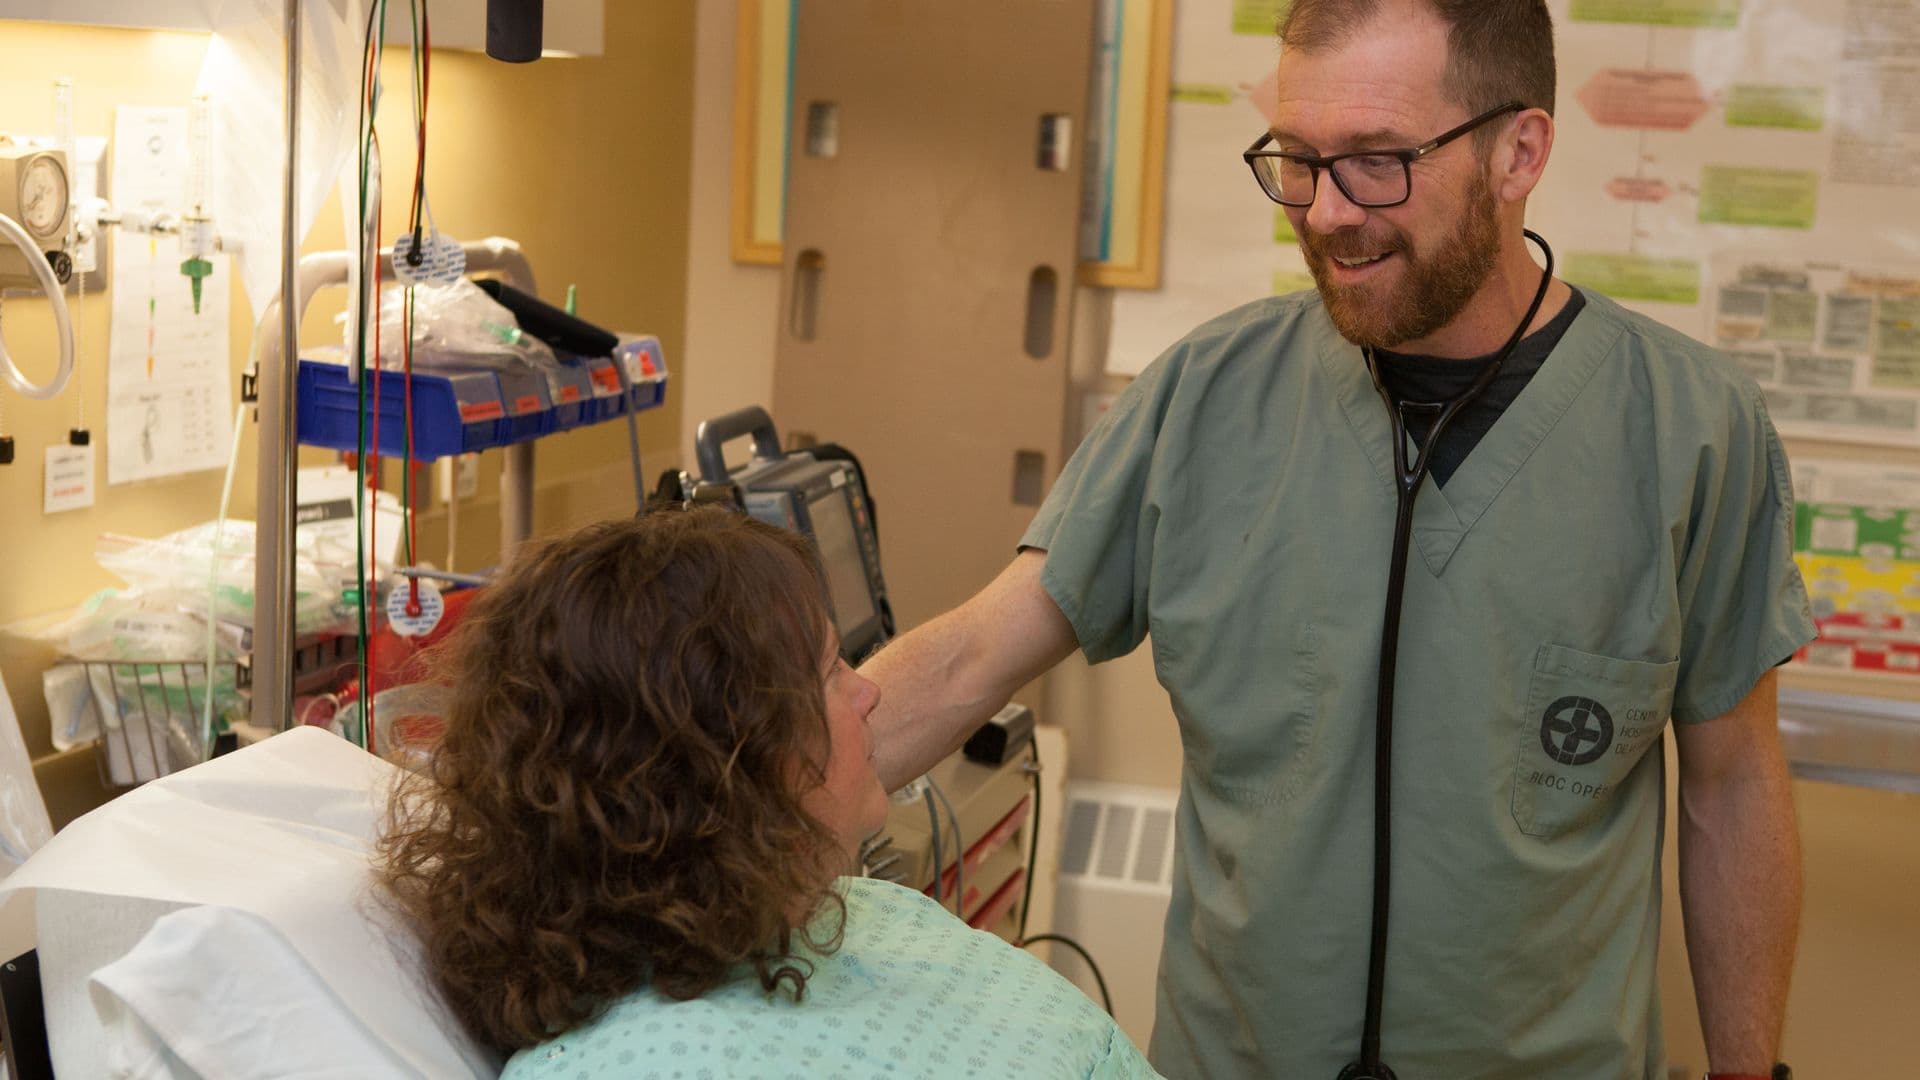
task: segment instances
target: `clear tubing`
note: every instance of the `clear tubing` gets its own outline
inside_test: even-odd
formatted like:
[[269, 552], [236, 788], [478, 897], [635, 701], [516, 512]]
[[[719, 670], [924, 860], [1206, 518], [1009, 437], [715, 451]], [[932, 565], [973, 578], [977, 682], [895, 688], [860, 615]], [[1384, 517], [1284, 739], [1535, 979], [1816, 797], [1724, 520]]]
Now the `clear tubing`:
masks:
[[74, 358], [73, 327], [62, 286], [34, 238], [12, 219], [0, 213], [0, 238], [10, 241], [20, 248], [45, 293], [51, 307], [58, 335], [59, 357], [55, 376], [47, 384], [35, 384], [20, 371], [5, 347], [4, 337], [0, 335], [0, 372], [21, 395], [38, 400], [52, 399], [65, 389], [71, 377]]

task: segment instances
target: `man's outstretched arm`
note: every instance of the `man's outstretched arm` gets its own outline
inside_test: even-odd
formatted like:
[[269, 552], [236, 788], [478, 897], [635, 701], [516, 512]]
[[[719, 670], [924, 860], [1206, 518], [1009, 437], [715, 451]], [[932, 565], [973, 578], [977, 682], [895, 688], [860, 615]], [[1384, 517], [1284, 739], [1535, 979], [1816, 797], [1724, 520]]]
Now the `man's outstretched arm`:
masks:
[[965, 603], [889, 644], [860, 667], [861, 673], [881, 687], [881, 701], [871, 716], [879, 778], [890, 792], [899, 788], [951, 753], [1021, 687], [1068, 656], [1078, 646], [1072, 626], [1040, 582], [1046, 553], [1032, 549], [1021, 552], [993, 582]]

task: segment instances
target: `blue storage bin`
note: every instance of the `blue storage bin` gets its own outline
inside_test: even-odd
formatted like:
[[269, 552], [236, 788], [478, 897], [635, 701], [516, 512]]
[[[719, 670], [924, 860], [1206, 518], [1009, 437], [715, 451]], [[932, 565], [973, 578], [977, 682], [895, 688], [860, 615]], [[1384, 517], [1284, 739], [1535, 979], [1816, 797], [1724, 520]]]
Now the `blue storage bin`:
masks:
[[[614, 419], [664, 403], [668, 377], [657, 338], [625, 339], [612, 356], [569, 359], [555, 376], [536, 371], [416, 371], [413, 377], [414, 458], [425, 460], [513, 444], [556, 432]], [[298, 443], [349, 452], [357, 451], [356, 418], [359, 408], [357, 387], [344, 363], [302, 358], [297, 373], [296, 431]], [[406, 453], [406, 375], [391, 370], [367, 373], [378, 379], [379, 455], [399, 457]], [[631, 396], [623, 394], [616, 362], [625, 365], [632, 381]]]
[[547, 380], [544, 373], [534, 370], [495, 372], [506, 417], [504, 424], [504, 442], [517, 443], [552, 433], [556, 430]]
[[[488, 371], [415, 374], [413, 386], [413, 455], [423, 461], [506, 444], [511, 428], [497, 379]], [[358, 388], [346, 365], [303, 358], [298, 365], [296, 418], [297, 438], [301, 444], [351, 452], [359, 450], [355, 420], [360, 408]], [[406, 451], [406, 375], [396, 371], [368, 372], [379, 381], [379, 440], [376, 452], [384, 456], [402, 456]], [[373, 386], [368, 385], [368, 402], [371, 407]]]
[[561, 369], [550, 382], [550, 390], [555, 398], [553, 407], [554, 421], [551, 428], [556, 431], [567, 430], [590, 423], [598, 410], [594, 406], [594, 389], [592, 379], [587, 369], [578, 358], [563, 356]]

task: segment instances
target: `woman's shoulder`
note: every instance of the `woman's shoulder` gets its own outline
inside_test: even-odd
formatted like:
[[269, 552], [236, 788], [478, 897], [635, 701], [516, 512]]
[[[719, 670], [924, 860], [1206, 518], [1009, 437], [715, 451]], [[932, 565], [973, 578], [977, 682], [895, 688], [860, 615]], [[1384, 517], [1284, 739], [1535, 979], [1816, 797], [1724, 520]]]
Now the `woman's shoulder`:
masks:
[[738, 979], [692, 1001], [672, 1001], [646, 990], [630, 995], [584, 1026], [513, 1057], [502, 1080], [568, 1079], [606, 1063], [624, 1077], [694, 1077], [943, 1076], [972, 1069], [982, 1074], [1078, 1077], [1107, 1074], [1116, 1061], [1137, 1061], [1139, 1053], [1086, 995], [1037, 959], [991, 934], [973, 929], [925, 895], [887, 882], [849, 878], [836, 886], [847, 916], [839, 949], [806, 958], [812, 969], [803, 1001], [764, 993], [753, 978]]

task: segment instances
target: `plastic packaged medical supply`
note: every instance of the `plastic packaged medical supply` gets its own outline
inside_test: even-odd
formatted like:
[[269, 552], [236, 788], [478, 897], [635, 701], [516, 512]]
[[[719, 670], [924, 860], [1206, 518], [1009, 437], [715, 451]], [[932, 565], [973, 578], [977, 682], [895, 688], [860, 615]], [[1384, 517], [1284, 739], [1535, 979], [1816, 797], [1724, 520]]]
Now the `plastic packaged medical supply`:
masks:
[[[219, 558], [212, 594], [208, 592], [209, 568], [214, 565], [216, 524], [211, 521], [151, 540], [104, 533], [96, 543], [96, 557], [101, 566], [125, 580], [150, 608], [168, 605], [203, 617], [210, 611], [214, 619], [249, 629], [252, 623], [255, 550], [255, 523], [230, 519], [220, 531]], [[304, 635], [343, 627], [348, 620], [336, 582], [352, 579], [352, 550], [317, 546], [298, 534], [294, 572], [296, 631]], [[76, 651], [75, 656], [89, 657], [91, 653]]]
[[[213, 734], [246, 714], [237, 661], [250, 649], [253, 616], [254, 530], [252, 522], [228, 521], [222, 526], [212, 521], [151, 540], [108, 533], [96, 541], [96, 561], [126, 582], [128, 588], [97, 593], [42, 636], [58, 644], [67, 659], [42, 675], [54, 746], [62, 750], [93, 742], [99, 743], [103, 777], [111, 786], [131, 786], [205, 761]], [[296, 533], [294, 621], [300, 634], [322, 634], [352, 625], [339, 582], [352, 580], [351, 522], [345, 544], [314, 529]]]
[[[470, 280], [462, 278], [446, 286], [416, 286], [413, 291], [413, 362], [416, 367], [449, 367], [496, 370], [533, 369], [554, 374], [561, 367], [550, 346], [523, 331], [514, 315]], [[404, 361], [406, 289], [383, 289], [380, 307], [380, 365], [389, 370], [401, 369]]]
[[30, 758], [10, 699], [4, 686], [0, 684], [0, 879], [50, 839], [52, 832], [49, 816], [32, 771]]

